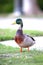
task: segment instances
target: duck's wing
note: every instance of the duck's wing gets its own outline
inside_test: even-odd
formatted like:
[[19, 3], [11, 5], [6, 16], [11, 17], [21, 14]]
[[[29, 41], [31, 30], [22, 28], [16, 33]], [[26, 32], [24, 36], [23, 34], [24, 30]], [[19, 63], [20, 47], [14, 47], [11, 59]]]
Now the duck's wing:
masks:
[[34, 42], [35, 40], [32, 36], [24, 34], [25, 36], [30, 37]]
[[22, 35], [24, 35], [24, 39], [21, 45], [22, 48], [22, 46], [24, 47], [28, 46], [27, 47], [31, 46], [35, 44], [35, 39], [32, 37], [28, 35], [24, 34]]

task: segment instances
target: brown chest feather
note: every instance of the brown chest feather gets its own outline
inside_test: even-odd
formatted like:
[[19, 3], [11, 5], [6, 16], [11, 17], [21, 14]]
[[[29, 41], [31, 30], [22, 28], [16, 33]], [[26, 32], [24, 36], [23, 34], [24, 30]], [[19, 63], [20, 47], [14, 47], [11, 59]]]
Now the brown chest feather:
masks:
[[16, 37], [18, 36], [15, 36], [15, 39], [14, 39], [16, 43], [21, 44], [22, 41], [23, 43], [23, 38], [20, 36]]

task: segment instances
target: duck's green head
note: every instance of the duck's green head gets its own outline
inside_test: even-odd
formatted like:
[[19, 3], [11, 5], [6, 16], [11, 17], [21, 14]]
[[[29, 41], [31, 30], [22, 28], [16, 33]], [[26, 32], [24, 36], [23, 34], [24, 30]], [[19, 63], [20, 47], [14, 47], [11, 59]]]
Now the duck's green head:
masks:
[[16, 19], [16, 23], [19, 24], [23, 23], [22, 22], [22, 19]]
[[23, 26], [22, 19], [18, 18], [17, 20], [16, 18], [16, 21], [12, 23], [13, 25], [16, 24], [20, 24], [22, 28]]

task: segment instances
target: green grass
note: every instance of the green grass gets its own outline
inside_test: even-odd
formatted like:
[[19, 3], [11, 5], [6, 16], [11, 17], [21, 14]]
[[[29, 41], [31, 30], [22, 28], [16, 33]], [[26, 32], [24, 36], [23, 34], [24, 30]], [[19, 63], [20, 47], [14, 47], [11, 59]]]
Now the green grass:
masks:
[[28, 53], [26, 49], [24, 51], [24, 48], [22, 53], [19, 52], [19, 48], [14, 48], [9, 46], [5, 46], [1, 44], [0, 45], [0, 65], [43, 65], [43, 51], [32, 50], [31, 49]]
[[14, 48], [10, 46], [5, 46], [1, 44], [0, 45], [0, 54], [9, 53], [14, 53], [17, 49], [20, 50], [18, 48]]
[[[6, 29], [0, 29], [0, 41], [6, 40], [10, 40], [14, 39], [15, 33], [16, 35], [16, 30]], [[31, 30], [24, 30], [24, 33], [32, 36], [43, 36], [43, 31]]]

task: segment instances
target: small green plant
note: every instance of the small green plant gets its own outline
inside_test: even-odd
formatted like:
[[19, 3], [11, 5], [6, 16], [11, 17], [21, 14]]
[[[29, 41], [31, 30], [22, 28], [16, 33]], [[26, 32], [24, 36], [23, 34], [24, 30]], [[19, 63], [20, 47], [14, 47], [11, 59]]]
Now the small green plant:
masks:
[[[8, 29], [0, 29], [0, 41], [9, 40], [10, 40], [14, 39], [15, 33], [16, 35], [16, 30]], [[23, 32], [26, 34], [33, 36], [43, 36], [43, 31], [31, 30], [24, 30]]]

